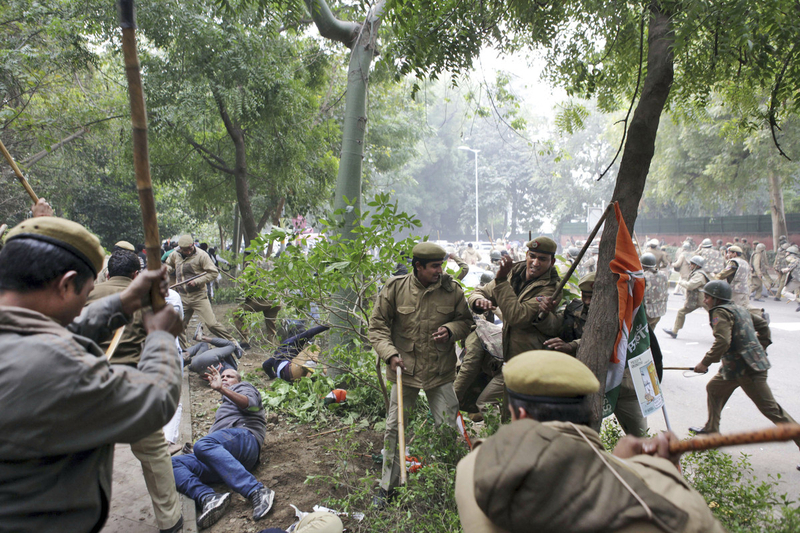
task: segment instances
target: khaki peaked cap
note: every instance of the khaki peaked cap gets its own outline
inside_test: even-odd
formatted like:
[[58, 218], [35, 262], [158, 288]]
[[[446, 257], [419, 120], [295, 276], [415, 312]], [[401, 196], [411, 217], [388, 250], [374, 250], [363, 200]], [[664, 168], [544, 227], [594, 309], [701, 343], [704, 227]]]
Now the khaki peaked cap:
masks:
[[526, 243], [527, 248], [533, 251], [552, 254], [555, 254], [557, 250], [557, 246], [556, 242], [549, 238], [544, 236], [539, 236]]
[[182, 248], [186, 248], [191, 246], [195, 243], [191, 235], [185, 234], [186, 235], [181, 235], [178, 240], [178, 246]]
[[582, 293], [592, 293], [596, 277], [596, 272], [592, 272], [582, 277], [579, 281], [579, 288]]
[[505, 364], [502, 370], [506, 386], [510, 396], [530, 401], [540, 401], [557, 403], [558, 399], [579, 398], [598, 391], [600, 384], [592, 372], [586, 365], [569, 355], [559, 352], [543, 350], [533, 350], [517, 355]]
[[742, 254], [743, 252], [742, 248], [737, 245], [730, 245], [732, 246], [728, 247], [728, 251], [737, 253]]
[[444, 248], [436, 244], [428, 242], [420, 242], [413, 247], [412, 252], [412, 256], [417, 259], [439, 261], [443, 260], [447, 253]]
[[25, 220], [10, 230], [5, 240], [6, 243], [17, 238], [28, 238], [37, 240], [57, 246], [70, 252], [83, 261], [92, 270], [95, 275], [103, 268], [105, 254], [98, 238], [78, 223], [57, 217], [36, 217]]
[[115, 243], [115, 247], [133, 252], [135, 252], [135, 248], [132, 244], [127, 241], [122, 240]]

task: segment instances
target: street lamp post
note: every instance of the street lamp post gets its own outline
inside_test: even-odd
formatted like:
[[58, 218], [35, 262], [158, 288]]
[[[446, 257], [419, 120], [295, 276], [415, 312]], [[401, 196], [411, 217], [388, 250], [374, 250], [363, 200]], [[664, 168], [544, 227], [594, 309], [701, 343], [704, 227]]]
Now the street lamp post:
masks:
[[475, 235], [476, 247], [479, 240], [479, 221], [478, 198], [478, 152], [481, 150], [475, 150], [470, 148], [466, 146], [459, 146], [458, 149], [473, 152], [475, 155], [475, 193], [476, 197], [475, 202]]

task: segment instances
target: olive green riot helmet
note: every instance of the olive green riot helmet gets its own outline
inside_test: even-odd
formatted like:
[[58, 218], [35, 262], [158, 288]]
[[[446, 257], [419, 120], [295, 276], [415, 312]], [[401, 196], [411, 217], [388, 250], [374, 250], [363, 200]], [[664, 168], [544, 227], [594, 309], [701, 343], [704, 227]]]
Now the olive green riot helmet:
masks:
[[726, 301], [730, 301], [732, 297], [732, 288], [726, 281], [720, 280], [711, 280], [700, 291], [719, 300]]

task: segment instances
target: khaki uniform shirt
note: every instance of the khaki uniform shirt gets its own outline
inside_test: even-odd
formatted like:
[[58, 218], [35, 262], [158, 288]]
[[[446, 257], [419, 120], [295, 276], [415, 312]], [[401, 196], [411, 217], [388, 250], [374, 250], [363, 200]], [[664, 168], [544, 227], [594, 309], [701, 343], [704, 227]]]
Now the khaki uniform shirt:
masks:
[[554, 266], [538, 278], [523, 286], [518, 294], [512, 284], [525, 278], [526, 262], [515, 263], [507, 279], [500, 282], [494, 280], [483, 287], [476, 289], [469, 298], [470, 305], [476, 313], [483, 312], [473, 306], [478, 298], [488, 299], [501, 310], [503, 318], [503, 348], [505, 362], [520, 353], [531, 350], [544, 349], [544, 341], [559, 335], [560, 321], [554, 313], [548, 313], [540, 321], [538, 297], [552, 297], [560, 279]]
[[728, 261], [725, 269], [716, 276], [718, 280], [726, 280], [731, 286], [734, 293], [747, 294], [750, 292], [749, 288], [750, 268], [747, 262], [740, 258], [736, 257]]
[[666, 268], [670, 266], [670, 262], [668, 254], [664, 251], [657, 248], [648, 247], [646, 253], [652, 253], [656, 258], [656, 269], [659, 270]]
[[469, 265], [475, 265], [481, 259], [481, 255], [478, 251], [473, 248], [467, 247], [464, 252], [463, 257], [464, 261]]
[[741, 307], [729, 302], [713, 308], [709, 311], [709, 317], [714, 336], [714, 342], [702, 361], [705, 366], [718, 362], [722, 363], [721, 374], [724, 379], [731, 380], [750, 372], [761, 372], [769, 369], [770, 365], [765, 350], [771, 343], [771, 334], [767, 321]]
[[679, 282], [686, 290], [685, 302], [684, 307], [688, 310], [694, 310], [703, 305], [703, 297], [700, 291], [710, 279], [709, 275], [701, 269], [697, 269], [691, 273], [688, 280]]
[[177, 251], [169, 255], [165, 262], [167, 266], [170, 276], [175, 276], [177, 284], [201, 274], [205, 274], [193, 281], [194, 286], [190, 287], [188, 283], [175, 288], [176, 291], [183, 295], [198, 293], [202, 291], [205, 295], [206, 289], [206, 284], [215, 280], [219, 274], [218, 269], [208, 254], [199, 248], [195, 247], [195, 253], [185, 258]]
[[[129, 324], [126, 325], [120, 342], [110, 361], [113, 364], [127, 364], [135, 366], [139, 362], [141, 351], [147, 335], [144, 327], [141, 310], [134, 313]], [[87, 300], [87, 305], [111, 295], [120, 293], [131, 284], [132, 279], [122, 276], [110, 277], [106, 282], [95, 285]], [[105, 352], [110, 344], [111, 339], [99, 344], [100, 348]]]
[[[466, 338], [474, 322], [466, 302], [461, 286], [445, 273], [437, 283], [424, 287], [412, 272], [411, 274], [389, 278], [379, 295], [371, 316], [368, 334], [370, 342], [380, 358], [386, 363], [392, 356], [399, 355], [404, 363], [403, 384], [412, 387], [430, 389], [455, 380], [456, 358], [455, 341]], [[443, 325], [452, 333], [447, 342], [435, 342], [431, 336]], [[393, 384], [396, 380], [396, 374], [390, 372], [387, 365], [387, 379]]]
[[99, 529], [106, 519], [110, 497], [114, 443], [134, 443], [151, 434], [170, 420], [177, 407], [180, 394], [180, 365], [174, 338], [166, 332], [155, 332], [147, 337], [137, 369], [108, 363], [96, 342], [109, 339], [114, 330], [127, 322], [118, 296], [111, 296], [84, 308], [82, 315], [66, 328], [44, 315], [27, 309], [12, 307], [0, 307], [0, 424], [0, 529], [17, 532], [86, 532]]
[[689, 262], [692, 257], [688, 251], [682, 251], [684, 252], [679, 252], [679, 256], [676, 261], [672, 264], [672, 268], [679, 273], [680, 279], [684, 280], [688, 279], [691, 273], [691, 263]]

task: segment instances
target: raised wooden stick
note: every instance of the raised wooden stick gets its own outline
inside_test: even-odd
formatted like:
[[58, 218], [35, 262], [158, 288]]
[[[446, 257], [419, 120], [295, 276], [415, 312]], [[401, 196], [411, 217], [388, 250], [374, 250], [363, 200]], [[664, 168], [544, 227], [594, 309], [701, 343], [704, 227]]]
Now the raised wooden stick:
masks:
[[[145, 242], [148, 270], [161, 270], [160, 240], [149, 163], [147, 117], [138, 57], [135, 32], [135, 13], [133, 0], [119, 0], [120, 23], [122, 30], [122, 46], [129, 91], [131, 112], [134, 167], [145, 235]], [[158, 286], [154, 284], [151, 293], [152, 308], [157, 311], [164, 307], [166, 303], [159, 290]]]
[[108, 348], [105, 353], [106, 358], [110, 361], [110, 360], [119, 344], [125, 328], [124, 326], [117, 329]]
[[204, 273], [200, 274], [197, 275], [178, 283], [169, 286], [169, 289], [173, 289], [196, 279], [205, 275], [206, 275], [205, 271]]
[[18, 179], [25, 189], [31, 198], [34, 204], [38, 203], [39, 199], [24, 176], [11, 155], [6, 148], [4, 144], [0, 140], [0, 150], [13, 170]]
[[800, 424], [779, 424], [774, 427], [761, 430], [729, 434], [725, 435], [720, 434], [704, 435], [677, 442], [671, 443], [669, 449], [670, 453], [682, 453], [690, 451], [698, 451], [727, 446], [793, 440], [800, 437]]
[[[582, 259], [609, 213], [613, 211], [614, 203], [610, 203], [605, 210], [590, 234], [582, 248], [565, 275], [562, 278], [556, 288], [552, 298], [555, 302], [557, 306], [561, 298], [562, 289], [569, 280]], [[544, 318], [544, 312], [539, 312], [539, 319]]]
[[406, 484], [407, 479], [406, 466], [406, 457], [404, 425], [403, 387], [402, 380], [402, 368], [398, 365], [396, 369], [397, 375], [397, 393], [398, 415], [398, 440], [399, 448], [400, 470], [400, 484], [402, 485]]
[[663, 370], [684, 370], [682, 371], [694, 370], [694, 367], [663, 367]]

